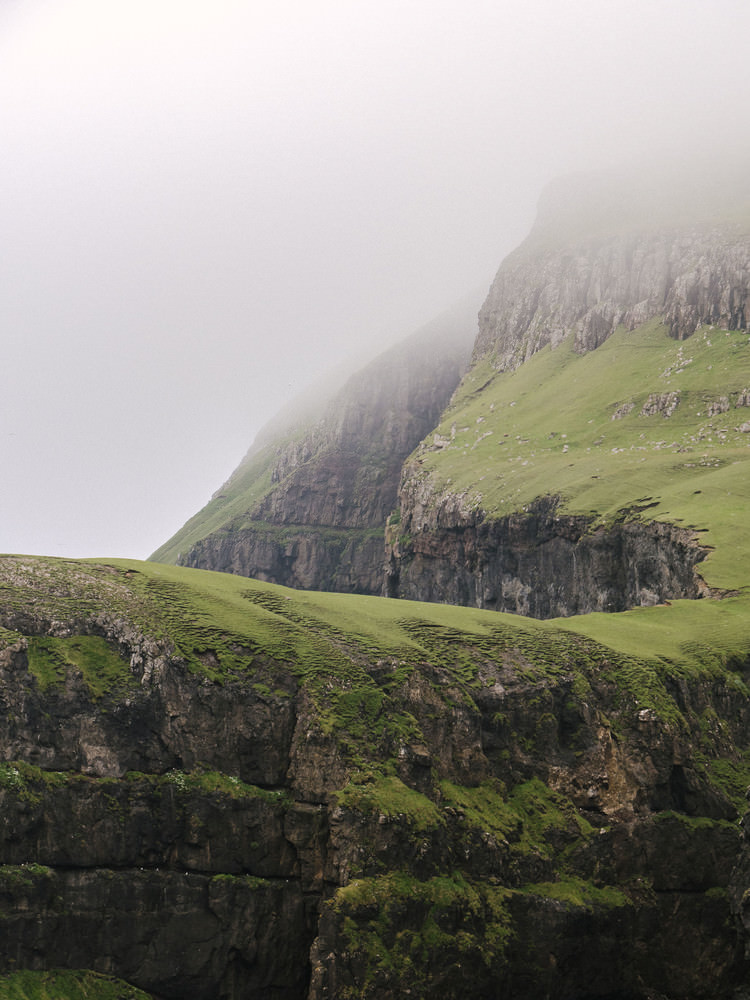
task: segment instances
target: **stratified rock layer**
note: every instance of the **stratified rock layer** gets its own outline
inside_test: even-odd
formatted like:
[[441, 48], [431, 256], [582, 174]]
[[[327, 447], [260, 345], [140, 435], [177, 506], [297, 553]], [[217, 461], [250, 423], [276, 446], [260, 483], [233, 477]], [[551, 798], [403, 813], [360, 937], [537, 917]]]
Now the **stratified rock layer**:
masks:
[[[279, 435], [264, 433], [237, 470], [206, 509], [151, 558], [192, 567], [219, 570], [305, 589], [380, 594], [383, 580], [383, 533], [387, 518], [396, 506], [401, 467], [405, 458], [436, 423], [465, 370], [476, 328], [476, 307], [461, 305], [354, 374], [311, 424], [301, 423]], [[243, 503], [242, 491], [252, 491], [252, 498]], [[201, 517], [212, 526], [200, 528]], [[258, 492], [257, 482], [269, 482]]]
[[[398, 995], [458, 998], [553, 996], [731, 1000], [750, 972], [743, 954], [749, 865], [737, 817], [736, 782], [717, 779], [741, 770], [750, 724], [750, 662], [734, 663], [731, 672], [640, 662], [575, 636], [464, 613], [466, 632], [434, 616], [393, 617], [400, 605], [361, 598], [354, 615], [380, 622], [364, 641], [338, 627], [353, 605], [343, 594], [330, 618], [293, 592], [217, 583], [207, 574], [175, 569], [167, 580], [148, 564], [107, 567], [58, 561], [4, 558], [0, 573], [0, 665], [0, 970], [77, 966], [115, 975], [165, 999], [386, 1000]], [[100, 668], [76, 657], [88, 640], [104, 659]]]
[[722, 192], [718, 178], [704, 178], [694, 188], [682, 177], [654, 176], [650, 179], [603, 174], [563, 179], [550, 186], [541, 199], [537, 221], [528, 239], [502, 263], [481, 310], [474, 359], [490, 356], [498, 369], [513, 369], [548, 344], [554, 348], [573, 332], [577, 351], [584, 352], [597, 348], [620, 326], [632, 331], [654, 317], [662, 317], [676, 340], [690, 337], [701, 324], [712, 324], [728, 330], [746, 329], [750, 316], [750, 236], [746, 225], [735, 220], [747, 196], [747, 179], [729, 178]]
[[389, 596], [478, 607], [540, 618], [565, 617], [597, 611], [614, 612], [680, 598], [696, 599], [710, 592], [694, 569], [706, 554], [691, 531], [662, 523], [623, 520], [612, 526], [592, 529], [592, 517], [559, 513], [557, 497], [543, 498], [517, 514], [491, 519], [450, 499], [424, 505], [412, 500], [409, 491], [414, 482], [407, 477], [402, 492], [402, 513], [399, 528], [408, 540], [400, 542], [396, 531], [391, 531], [390, 561], [385, 582]]

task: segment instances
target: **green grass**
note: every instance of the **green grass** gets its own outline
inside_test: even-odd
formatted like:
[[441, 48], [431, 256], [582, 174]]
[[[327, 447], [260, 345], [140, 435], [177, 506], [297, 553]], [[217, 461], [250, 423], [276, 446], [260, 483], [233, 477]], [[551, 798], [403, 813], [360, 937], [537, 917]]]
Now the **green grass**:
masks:
[[162, 774], [149, 774], [137, 771], [129, 771], [121, 778], [106, 777], [102, 778], [73, 772], [49, 771], [19, 760], [0, 763], [0, 787], [15, 798], [33, 804], [38, 804], [46, 792], [72, 784], [93, 792], [99, 789], [113, 793], [119, 789], [127, 794], [140, 785], [140, 790], [163, 792], [169, 788], [188, 801], [207, 797], [237, 800], [259, 799], [280, 809], [286, 808], [292, 803], [287, 790], [271, 790], [248, 784], [237, 777], [198, 766], [191, 773], [174, 769]]
[[[438, 496], [446, 492], [462, 495], [492, 518], [520, 510], [544, 494], [560, 495], [564, 512], [591, 515], [597, 523], [608, 523], [631, 507], [639, 517], [673, 522], [701, 532], [701, 542], [716, 548], [702, 567], [709, 585], [730, 590], [747, 585], [746, 576], [735, 559], [735, 546], [750, 499], [750, 435], [734, 429], [750, 419], [750, 408], [733, 406], [740, 392], [750, 387], [750, 348], [747, 334], [705, 328], [683, 343], [670, 340], [660, 323], [654, 322], [635, 332], [618, 332], [595, 351], [579, 356], [573, 351], [571, 339], [554, 351], [546, 347], [513, 373], [496, 373], [486, 361], [471, 370], [437, 430], [443, 443], [420, 448], [422, 475], [432, 476]], [[650, 395], [678, 392], [680, 401], [671, 417], [640, 414]], [[729, 412], [708, 417], [708, 404], [727, 396]], [[621, 420], [611, 418], [627, 402], [634, 406]]]
[[149, 1000], [150, 995], [122, 981], [112, 977], [89, 971], [52, 970], [50, 971], [23, 971], [0, 976], [0, 1000]]
[[440, 781], [436, 801], [408, 787], [395, 776], [372, 771], [353, 775], [348, 785], [337, 794], [337, 803], [343, 807], [407, 826], [413, 833], [434, 835], [439, 828], [450, 829], [451, 835], [468, 844], [473, 833], [485, 841], [490, 837], [507, 848], [509, 857], [534, 857], [551, 860], [564, 844], [571, 848], [579, 846], [595, 834], [595, 830], [566, 797], [549, 789], [537, 778], [516, 785], [509, 795], [498, 779], [489, 779], [474, 787], [463, 786], [447, 780]]
[[475, 787], [462, 786], [446, 780], [440, 781], [441, 804], [460, 816], [460, 823], [481, 833], [488, 833], [501, 842], [518, 837], [521, 829], [521, 822], [519, 816], [508, 803], [504, 787], [494, 778]]
[[37, 803], [41, 797], [41, 791], [46, 787], [50, 788], [63, 785], [70, 780], [70, 775], [65, 772], [46, 771], [34, 765], [29, 764], [23, 761], [10, 761], [0, 763], [0, 788], [10, 792], [13, 796], [30, 803]]
[[337, 793], [337, 801], [340, 806], [367, 814], [375, 814], [389, 820], [407, 824], [415, 831], [424, 832], [442, 825], [443, 821], [439, 809], [431, 800], [421, 793], [408, 787], [396, 775], [385, 775], [372, 771], [353, 775], [348, 784]]
[[536, 895], [566, 903], [575, 908], [588, 910], [604, 908], [608, 909], [630, 905], [630, 901], [624, 892], [613, 886], [597, 886], [582, 879], [566, 876], [558, 881], [529, 884], [523, 887], [522, 892], [532, 895]]
[[396, 990], [398, 994], [427, 998], [438, 994], [456, 996], [456, 989], [464, 981], [459, 969], [464, 964], [491, 976], [503, 968], [506, 951], [514, 936], [506, 901], [511, 893], [502, 887], [473, 883], [457, 872], [421, 881], [402, 871], [393, 871], [382, 876], [355, 880], [337, 891], [331, 904], [342, 928], [345, 948], [364, 968], [356, 990], [345, 987], [337, 994], [346, 1000], [372, 995], [386, 995], [382, 990]]
[[130, 671], [129, 663], [100, 636], [80, 635], [62, 638], [45, 636], [30, 638], [28, 649], [29, 669], [35, 674], [42, 690], [63, 682], [71, 671], [80, 674], [94, 697], [100, 698], [107, 694], [136, 688], [137, 684]]
[[709, 777], [710, 781], [724, 793], [736, 807], [738, 815], [742, 815], [747, 808], [747, 792], [750, 787], [750, 749], [745, 749], [736, 759], [722, 758], [709, 756], [704, 765]]
[[[414, 669], [425, 663], [444, 672], [439, 692], [446, 704], [471, 700], [484, 663], [506, 662], [527, 678], [574, 677], [604, 668], [624, 693], [645, 707], [676, 716], [676, 708], [664, 685], [671, 676], [726, 677], [742, 691], [740, 669], [750, 647], [750, 617], [747, 594], [718, 601], [678, 601], [669, 606], [543, 622], [488, 611], [352, 595], [300, 592], [231, 575], [135, 561], [84, 562], [24, 557], [2, 557], [0, 567], [6, 585], [0, 591], [0, 606], [29, 610], [53, 620], [118, 617], [164, 646], [165, 653], [182, 658], [189, 669], [215, 683], [252, 682], [259, 697], [286, 698], [300, 683], [308, 689], [319, 708], [318, 724], [323, 732], [339, 732], [354, 756], [372, 760], [389, 747], [419, 740], [418, 726], [405, 707], [396, 710], [389, 699]], [[95, 696], [126, 690], [131, 681], [128, 664], [97, 636], [62, 639], [30, 638], [30, 664], [41, 684], [58, 684], [69, 669], [79, 670]]]
[[29, 889], [50, 879], [52, 875], [52, 870], [46, 866], [36, 863], [29, 863], [20, 865], [0, 865], [0, 892], [16, 893], [20, 890]]
[[554, 835], [556, 840], [562, 838], [570, 844], [592, 836], [596, 832], [589, 822], [582, 817], [567, 798], [552, 791], [537, 777], [515, 787], [510, 795], [508, 803], [511, 810], [521, 821], [521, 834], [518, 847], [520, 852], [551, 858], [555, 850], [550, 842], [550, 835]]
[[146, 780], [162, 787], [166, 785], [174, 787], [178, 792], [194, 794], [199, 793], [228, 797], [234, 799], [255, 799], [260, 798], [274, 805], [288, 806], [291, 802], [288, 793], [284, 790], [269, 790], [250, 785], [233, 776], [214, 771], [199, 769], [192, 772], [172, 770], [161, 776], [145, 775], [138, 772], [128, 772], [125, 779], [131, 782]]

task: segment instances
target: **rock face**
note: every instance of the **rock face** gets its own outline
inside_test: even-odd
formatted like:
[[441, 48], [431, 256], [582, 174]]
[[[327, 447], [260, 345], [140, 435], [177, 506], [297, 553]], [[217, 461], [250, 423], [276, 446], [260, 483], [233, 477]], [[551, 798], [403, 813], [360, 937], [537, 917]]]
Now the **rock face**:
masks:
[[[408, 340], [390, 350], [351, 377], [312, 425], [299, 424], [278, 438], [264, 434], [205, 512], [206, 529], [195, 528], [196, 519], [151, 558], [161, 561], [174, 561], [186, 566], [224, 571], [301, 588], [377, 594], [383, 589], [383, 528], [396, 503], [402, 462], [437, 421], [466, 368], [476, 327], [476, 308], [462, 304]], [[261, 479], [270, 484], [258, 490]]]
[[652, 233], [634, 233], [590, 240], [569, 249], [540, 250], [532, 254], [524, 247], [508, 258], [498, 273], [480, 313], [480, 329], [475, 348], [475, 359], [490, 355], [501, 370], [516, 367], [546, 345], [557, 346], [574, 330], [576, 350], [583, 352], [595, 349], [620, 326], [632, 330], [656, 316], [663, 316], [673, 337], [682, 340], [692, 335], [701, 324], [713, 324], [729, 330], [746, 329], [750, 311], [750, 238], [729, 229], [710, 228]]
[[[598, 348], [620, 325], [631, 331], [656, 316], [663, 317], [673, 337], [684, 340], [702, 324], [712, 324], [728, 330], [746, 329], [750, 316], [750, 238], [746, 229], [730, 222], [713, 223], [717, 210], [704, 209], [705, 222], [686, 225], [675, 208], [660, 220], [658, 207], [637, 187], [615, 184], [607, 176], [587, 178], [584, 184], [576, 177], [552, 186], [541, 202], [537, 222], [528, 240], [503, 262], [481, 310], [479, 330], [474, 353], [475, 360], [489, 355], [499, 370], [516, 368], [547, 344], [556, 347], [573, 331], [576, 350], [583, 352]], [[693, 219], [701, 217], [701, 208], [686, 207]], [[660, 203], [669, 197], [659, 190]]]
[[[743, 949], [748, 868], [731, 779], [748, 748], [750, 660], [734, 664], [732, 672], [655, 669], [578, 637], [493, 623], [490, 615], [474, 633], [415, 616], [388, 625], [401, 631], [393, 646], [363, 645], [289, 593], [237, 587], [200, 595], [207, 583], [185, 571], [167, 581], [146, 564], [112, 567], [6, 558], [0, 567], [0, 700], [0, 969], [79, 967], [115, 975], [163, 998], [385, 999], [400, 995], [455, 998], [570, 996], [730, 1000], [750, 975]], [[259, 611], [243, 634], [228, 631], [230, 602]], [[362, 615], [391, 614], [392, 603], [368, 600]], [[82, 653], [89, 643], [99, 658], [95, 669]], [[335, 623], [352, 607], [342, 595]]]
[[[601, 349], [619, 329], [640, 336], [648, 323], [661, 320], [674, 340], [690, 338], [702, 324], [709, 330], [745, 331], [750, 317], [750, 234], [747, 226], [722, 216], [715, 194], [712, 203], [681, 218], [675, 204], [662, 209], [647, 191], [617, 187], [609, 178], [559, 183], [543, 198], [537, 223], [527, 241], [502, 264], [481, 310], [472, 368], [462, 387], [464, 408], [454, 415], [453, 437], [460, 422], [485, 424], [484, 436], [505, 430], [477, 406], [469, 419], [469, 399], [481, 396], [489, 382], [517, 372], [544, 348], [582, 356]], [[691, 532], [662, 520], [648, 523], [623, 499], [622, 508], [604, 523], [595, 515], [569, 514], [553, 483], [538, 483], [510, 514], [504, 497], [502, 516], [484, 500], [481, 480], [507, 476], [509, 461], [538, 462], [542, 441], [533, 453], [506, 456], [502, 440], [476, 473], [476, 481], [453, 488], [448, 471], [442, 475], [436, 453], [458, 447], [450, 438], [436, 433], [405, 466], [399, 493], [398, 523], [387, 534], [387, 566], [384, 592], [391, 596], [471, 605], [544, 618], [600, 611], [615, 611], [681, 597], [696, 598], [708, 592], [694, 567], [706, 556]], [[679, 423], [688, 408], [694, 418], [701, 407], [685, 402], [671, 381], [693, 364], [688, 345], [663, 372], [643, 370], [628, 391], [645, 389], [649, 381], [665, 387], [638, 400], [617, 398], [618, 386], [613, 384], [608, 420], [629, 421], [634, 434], [622, 450], [633, 451], [647, 435], [648, 424], [634, 425], [638, 417]], [[584, 465], [608, 434], [577, 430], [577, 441], [562, 447], [570, 466], [557, 468], [557, 475], [571, 478], [567, 468]], [[731, 400], [720, 383], [721, 394], [706, 404], [705, 416], [714, 421], [742, 403], [742, 391]], [[698, 426], [692, 438], [656, 440], [654, 446], [685, 454], [711, 435]], [[597, 393], [593, 387], [577, 389], [581, 413]], [[482, 439], [480, 427], [474, 440], [466, 444], [462, 460], [467, 465]], [[591, 410], [588, 426], [604, 418], [603, 411]], [[590, 468], [587, 479], [598, 480], [600, 469]], [[721, 442], [728, 431], [716, 425], [715, 433]], [[528, 436], [528, 428], [518, 425], [518, 440]], [[623, 476], [623, 491], [637, 469]], [[525, 413], [532, 424], [534, 410], [528, 403]], [[540, 394], [554, 390], [540, 384], [534, 388]], [[549, 439], [559, 430], [550, 419]], [[474, 371], [479, 385], [472, 389], [470, 379]]]
[[519, 513], [495, 519], [485, 518], [482, 513], [445, 499], [437, 506], [423, 507], [408, 494], [413, 482], [407, 477], [402, 496], [401, 536], [392, 531], [386, 585], [388, 596], [472, 606], [540, 618], [564, 617], [596, 611], [612, 612], [661, 603], [667, 599], [703, 597], [709, 590], [694, 569], [705, 556], [692, 532], [665, 523], [624, 520], [610, 528], [591, 529], [592, 517], [559, 514], [557, 497], [543, 498]]

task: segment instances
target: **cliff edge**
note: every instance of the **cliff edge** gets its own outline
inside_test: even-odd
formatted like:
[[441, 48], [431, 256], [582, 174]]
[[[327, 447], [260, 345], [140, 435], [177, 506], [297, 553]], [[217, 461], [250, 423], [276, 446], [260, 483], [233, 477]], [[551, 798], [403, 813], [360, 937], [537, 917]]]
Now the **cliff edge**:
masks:
[[568, 996], [731, 1000], [748, 980], [748, 849], [739, 822], [750, 777], [747, 597], [636, 612], [558, 626], [484, 612], [345, 595], [304, 593], [227, 575], [153, 564], [0, 558], [0, 808], [0, 990], [28, 988], [35, 970], [94, 970], [77, 976], [96, 997], [112, 976], [162, 999], [386, 1000], [396, 995], [449, 998]]
[[699, 598], [722, 588], [730, 575], [710, 572], [718, 560], [707, 540], [717, 513], [708, 497], [744, 491], [750, 438], [750, 354], [746, 329], [750, 310], [750, 234], [747, 181], [730, 193], [726, 188], [686, 204], [684, 189], [621, 187], [608, 178], [579, 179], [556, 185], [543, 201], [538, 222], [527, 241], [502, 264], [482, 309], [472, 365], [438, 425], [404, 465], [398, 511], [389, 528], [386, 592], [392, 596], [465, 604], [545, 618], [622, 609], [684, 597]]
[[394, 509], [403, 461], [440, 417], [467, 366], [476, 329], [477, 298], [471, 296], [349, 377], [333, 395], [280, 424], [276, 421], [261, 433], [241, 464], [208, 505], [150, 558], [157, 561], [223, 571], [306, 589], [380, 594], [383, 583], [383, 535], [386, 519]]

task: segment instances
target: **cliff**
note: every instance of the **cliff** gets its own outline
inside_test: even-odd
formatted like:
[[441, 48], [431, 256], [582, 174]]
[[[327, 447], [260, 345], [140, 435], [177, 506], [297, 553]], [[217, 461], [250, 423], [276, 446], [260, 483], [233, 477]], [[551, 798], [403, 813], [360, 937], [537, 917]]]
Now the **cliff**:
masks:
[[[528, 240], [503, 263], [481, 310], [472, 366], [438, 425], [404, 465], [398, 512], [388, 531], [388, 595], [465, 604], [546, 618], [620, 609], [682, 597], [699, 598], [725, 586], [716, 555], [704, 543], [723, 516], [707, 499], [712, 496], [743, 494], [748, 473], [750, 357], [746, 332], [750, 303], [750, 238], [745, 181], [735, 202], [724, 188], [692, 206], [681, 200], [686, 191], [616, 186], [611, 178], [588, 178], [555, 185], [542, 202], [539, 218]], [[728, 524], [721, 540], [731, 551], [732, 533]]]
[[395, 507], [402, 462], [440, 417], [467, 366], [476, 327], [477, 303], [472, 299], [461, 303], [351, 376], [331, 397], [262, 431], [240, 466], [204, 509], [150, 558], [158, 561], [229, 572], [301, 588], [380, 594], [383, 576], [383, 535], [386, 519]]
[[683, 173], [674, 176], [656, 171], [647, 176], [605, 172], [564, 178], [549, 186], [540, 202], [537, 220], [527, 240], [503, 262], [481, 309], [474, 359], [490, 356], [496, 369], [514, 369], [546, 345], [555, 348], [570, 336], [577, 352], [595, 350], [620, 327], [631, 331], [656, 318], [663, 319], [671, 337], [682, 341], [704, 324], [731, 330], [746, 329], [750, 314], [750, 197], [746, 177], [714, 168], [709, 176]]
[[98, 563], [4, 556], [0, 561], [0, 748], [0, 983], [32, 982], [32, 969], [94, 970], [75, 977], [93, 991], [113, 977], [161, 998], [339, 998], [532, 996], [730, 998], [746, 981], [748, 854], [737, 820], [750, 774], [747, 596], [571, 621], [564, 627], [491, 613], [346, 595], [306, 594], [226, 575], [144, 563]]
[[[748, 231], [730, 186], [684, 218], [685, 201], [587, 183], [550, 192], [530, 240], [502, 266], [482, 313], [472, 364], [457, 386], [467, 350], [455, 337], [418, 339], [372, 363], [331, 401], [269, 429], [218, 495], [156, 557], [231, 568], [232, 575], [164, 564], [0, 556], [0, 993], [70, 996], [301, 1000], [484, 999], [743, 1000], [750, 982], [750, 612], [748, 509], [750, 501], [750, 343], [747, 332]], [[247, 572], [310, 587], [376, 591], [380, 585], [385, 521], [388, 600], [361, 594], [295, 590], [237, 574]]]

